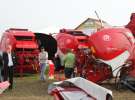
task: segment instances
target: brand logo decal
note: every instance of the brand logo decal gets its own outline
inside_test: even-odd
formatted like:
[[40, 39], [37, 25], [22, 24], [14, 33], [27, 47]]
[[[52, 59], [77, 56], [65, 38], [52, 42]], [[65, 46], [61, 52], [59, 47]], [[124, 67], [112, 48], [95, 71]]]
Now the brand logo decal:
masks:
[[103, 40], [106, 41], [110, 41], [111, 39], [112, 38], [108, 35], [103, 35]]

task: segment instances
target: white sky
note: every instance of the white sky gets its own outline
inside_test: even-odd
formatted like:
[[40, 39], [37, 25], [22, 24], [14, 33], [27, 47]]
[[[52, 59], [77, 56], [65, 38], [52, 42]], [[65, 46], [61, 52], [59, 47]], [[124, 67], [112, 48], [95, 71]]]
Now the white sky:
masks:
[[0, 0], [0, 32], [1, 32], [8, 28], [13, 27], [28, 28], [32, 30], [39, 30], [43, 29], [47, 27], [69, 28], [74, 28], [87, 18], [90, 17], [97, 18], [95, 12], [94, 14], [95, 9], [98, 13], [101, 19], [106, 21], [110, 24], [112, 25], [119, 26], [127, 24], [129, 22], [130, 14], [135, 11], [135, 0]]

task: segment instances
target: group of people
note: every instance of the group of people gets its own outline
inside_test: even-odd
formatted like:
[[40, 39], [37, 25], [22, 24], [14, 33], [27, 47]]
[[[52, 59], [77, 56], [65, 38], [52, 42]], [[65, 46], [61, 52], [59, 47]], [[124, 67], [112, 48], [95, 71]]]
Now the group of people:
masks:
[[[12, 89], [13, 88], [13, 84], [14, 70], [17, 63], [17, 58], [15, 54], [12, 49], [11, 45], [9, 45], [6, 47], [6, 51], [4, 52], [0, 52], [0, 82], [9, 81], [10, 84], [9, 89]], [[40, 70], [40, 80], [46, 80], [46, 77], [44, 73], [45, 73], [47, 62], [48, 58], [48, 54], [42, 46], [41, 51], [39, 54], [39, 58], [38, 56], [39, 60]]]
[[[12, 48], [9, 44], [9, 47], [8, 45], [5, 52], [0, 52], [0, 82], [5, 81], [9, 81], [10, 84], [9, 89], [12, 89], [13, 87], [13, 83], [14, 69], [16, 65], [17, 61], [16, 56], [14, 52], [12, 52]], [[70, 48], [69, 50], [68, 48], [68, 51], [63, 58], [64, 66], [64, 71], [65, 77], [66, 79], [71, 78], [74, 72], [75, 58], [76, 60], [75, 55]], [[40, 52], [38, 57], [40, 69], [40, 80], [44, 81], [46, 80], [45, 71], [47, 67], [48, 56], [48, 52], [46, 51], [45, 51], [44, 47], [41, 47], [41, 52]]]
[[[76, 59], [75, 55], [72, 50], [73, 49], [67, 49], [67, 53], [63, 56], [62, 60], [64, 65], [62, 66], [64, 66], [64, 70], [65, 78], [67, 79], [73, 77], [75, 71], [74, 68], [75, 70], [75, 65]], [[48, 54], [42, 46], [41, 48], [41, 52], [39, 54], [39, 58], [40, 72], [40, 80], [46, 80], [46, 78], [45, 74], [44, 74], [47, 67], [46, 68], [48, 61], [47, 63], [48, 58]], [[57, 62], [55, 64], [55, 70], [58, 70], [59, 71], [61, 64], [60, 63], [60, 59], [58, 55], [57, 54], [54, 60], [56, 60], [53, 62]]]
[[12, 52], [12, 48], [11, 45], [9, 45], [6, 47], [6, 51], [5, 52], [1, 52], [0, 55], [0, 82], [5, 81], [9, 81], [10, 84], [9, 89], [12, 89], [13, 87], [13, 80], [14, 70], [16, 63], [16, 56], [14, 52]]

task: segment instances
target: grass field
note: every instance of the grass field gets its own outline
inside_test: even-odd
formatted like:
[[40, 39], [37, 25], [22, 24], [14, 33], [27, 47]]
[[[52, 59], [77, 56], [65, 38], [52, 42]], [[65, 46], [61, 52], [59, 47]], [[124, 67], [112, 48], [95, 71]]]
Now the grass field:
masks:
[[53, 100], [53, 99], [49, 94], [48, 96], [47, 89], [49, 84], [53, 82], [49, 80], [50, 81], [44, 82], [39, 80], [39, 76], [37, 75], [31, 75], [33, 76], [29, 76], [21, 78], [20, 77], [14, 78], [14, 88], [11, 90], [7, 90], [0, 96], [0, 100]]
[[[48, 95], [47, 91], [48, 85], [54, 81], [56, 80], [49, 80], [45, 82], [40, 81], [39, 79], [39, 75], [33, 75], [31, 76], [27, 76], [22, 78], [18, 77], [14, 78], [14, 86], [13, 90], [7, 90], [1, 95], [0, 96], [0, 100], [53, 100], [53, 97], [49, 95]], [[129, 90], [125, 90], [117, 91], [114, 89], [114, 85], [112, 84], [104, 84], [103, 86], [107, 88], [112, 90], [113, 92], [114, 100], [135, 100], [135, 93], [134, 93]]]

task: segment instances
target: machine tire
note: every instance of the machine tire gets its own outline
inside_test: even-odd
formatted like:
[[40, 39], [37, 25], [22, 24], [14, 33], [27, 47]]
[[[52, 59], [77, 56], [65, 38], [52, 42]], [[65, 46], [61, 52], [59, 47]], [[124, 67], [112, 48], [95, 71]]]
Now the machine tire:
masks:
[[112, 96], [109, 94], [106, 95], [106, 100], [113, 100]]

